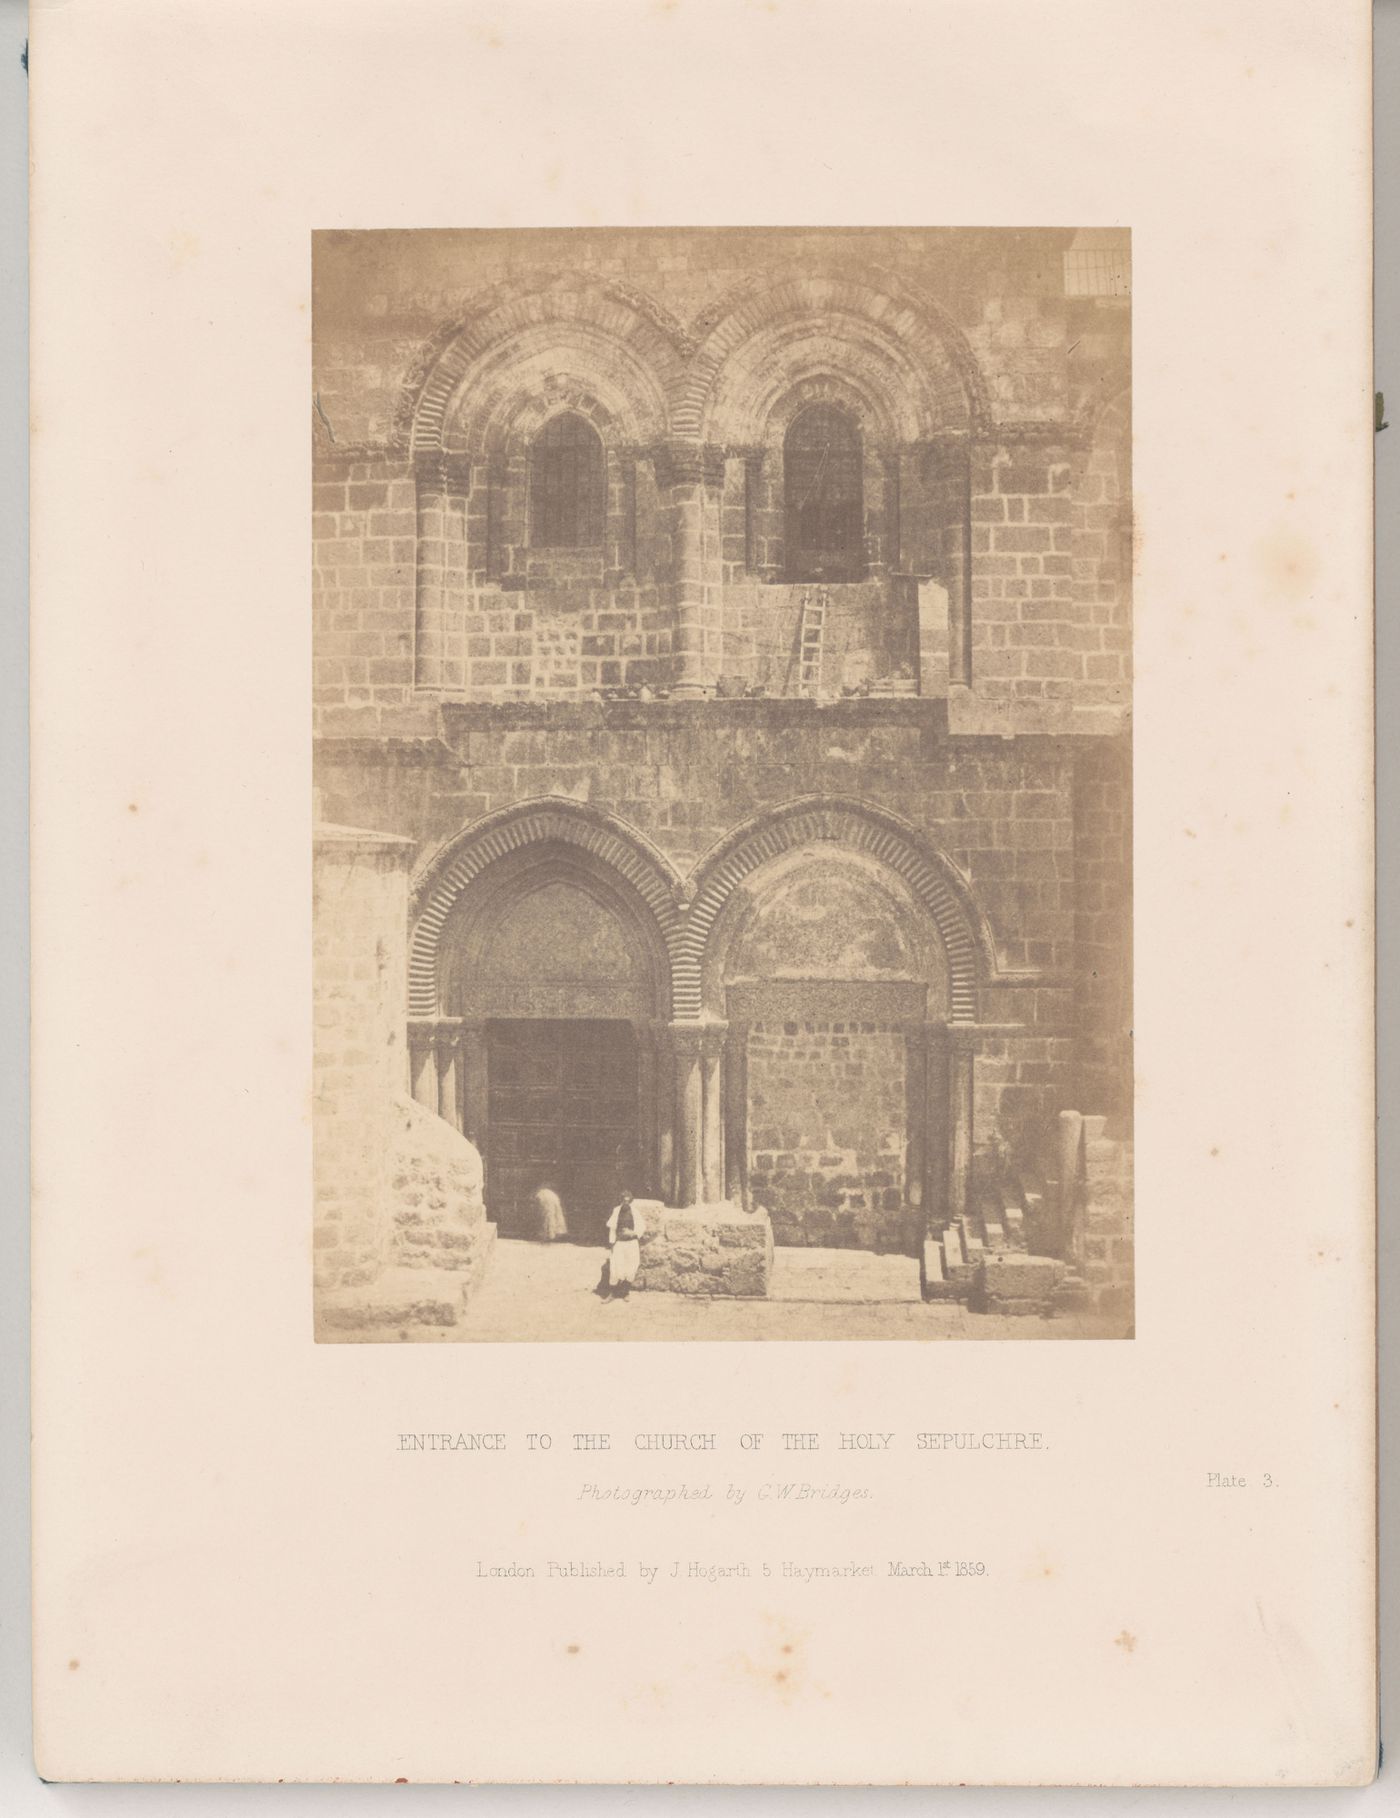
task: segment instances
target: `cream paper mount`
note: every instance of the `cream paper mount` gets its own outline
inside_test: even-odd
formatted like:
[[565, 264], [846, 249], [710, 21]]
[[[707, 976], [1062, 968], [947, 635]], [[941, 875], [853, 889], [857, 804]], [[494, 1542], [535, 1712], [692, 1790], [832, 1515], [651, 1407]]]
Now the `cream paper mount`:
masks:
[[1368, 13], [1281, 0], [1143, 8], [747, 6], [180, 7], [73, 3], [34, 15], [35, 1757], [49, 1779], [1335, 1785], [1375, 1768]]

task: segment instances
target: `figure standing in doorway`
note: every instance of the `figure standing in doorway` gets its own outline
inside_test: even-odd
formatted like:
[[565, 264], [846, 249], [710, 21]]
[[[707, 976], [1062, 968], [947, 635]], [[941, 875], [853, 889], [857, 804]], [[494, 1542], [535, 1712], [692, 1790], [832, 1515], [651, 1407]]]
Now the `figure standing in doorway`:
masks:
[[607, 1223], [607, 1233], [610, 1249], [608, 1276], [612, 1298], [626, 1299], [636, 1278], [640, 1263], [640, 1239], [643, 1233], [643, 1223], [630, 1191], [624, 1191], [618, 1204], [613, 1208]]
[[566, 1237], [568, 1233], [567, 1222], [560, 1197], [551, 1185], [543, 1185], [534, 1192], [532, 1201], [534, 1210], [533, 1234], [537, 1241], [552, 1242]]

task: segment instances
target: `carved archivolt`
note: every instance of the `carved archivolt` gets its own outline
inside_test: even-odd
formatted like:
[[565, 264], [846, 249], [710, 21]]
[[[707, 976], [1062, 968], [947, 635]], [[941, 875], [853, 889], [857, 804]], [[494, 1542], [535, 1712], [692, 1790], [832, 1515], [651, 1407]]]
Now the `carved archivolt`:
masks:
[[679, 878], [664, 857], [639, 833], [601, 811], [563, 800], [548, 799], [521, 805], [474, 824], [430, 858], [421, 871], [412, 901], [409, 959], [409, 1014], [416, 1019], [439, 1015], [440, 953], [443, 930], [451, 913], [473, 882], [497, 862], [528, 847], [555, 845], [576, 848], [608, 868], [652, 918], [669, 959], [673, 976], [680, 931]]
[[753, 870], [792, 848], [822, 841], [874, 856], [904, 880], [935, 924], [948, 960], [950, 1018], [955, 1021], [976, 1021], [979, 974], [990, 965], [990, 945], [965, 883], [949, 862], [923, 843], [915, 830], [887, 812], [858, 801], [806, 798], [766, 811], [737, 829], [703, 858], [696, 869], [694, 894], [678, 945], [678, 964], [672, 979], [677, 1015], [699, 1014], [705, 953], [715, 924], [733, 892]]
[[978, 433], [990, 415], [984, 383], [967, 338], [937, 303], [902, 280], [880, 276], [875, 283], [818, 274], [744, 285], [719, 300], [688, 330], [652, 300], [624, 288], [577, 274], [564, 274], [544, 284], [493, 286], [424, 348], [404, 390], [397, 433], [415, 454], [444, 450], [475, 454], [500, 445], [525, 399], [540, 399], [553, 387], [593, 398], [621, 440], [641, 445], [666, 439], [739, 448], [766, 440], [769, 415], [797, 389], [831, 383], [847, 386], [861, 399], [861, 416], [892, 440], [914, 441], [951, 433]]
[[527, 803], [478, 822], [429, 856], [421, 868], [413, 899], [409, 964], [410, 1016], [427, 1019], [440, 1014], [441, 945], [447, 920], [474, 881], [496, 863], [530, 847], [572, 847], [607, 869], [652, 925], [669, 962], [671, 1015], [680, 1022], [700, 1019], [706, 952], [719, 917], [734, 892], [756, 868], [797, 847], [825, 842], [873, 857], [900, 877], [931, 918], [947, 958], [950, 1018], [954, 1023], [976, 1021], [979, 981], [993, 970], [991, 942], [962, 875], [901, 819], [858, 800], [803, 798], [772, 808], [744, 823], [703, 857], [690, 877], [684, 880], [644, 836], [602, 810], [556, 798]]

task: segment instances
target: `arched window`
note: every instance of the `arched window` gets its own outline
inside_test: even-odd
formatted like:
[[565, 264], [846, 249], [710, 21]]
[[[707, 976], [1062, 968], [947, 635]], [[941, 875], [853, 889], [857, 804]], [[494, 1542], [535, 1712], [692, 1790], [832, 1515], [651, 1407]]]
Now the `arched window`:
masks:
[[532, 450], [530, 492], [531, 545], [537, 548], [578, 548], [603, 544], [606, 484], [603, 447], [600, 438], [588, 422], [576, 414], [565, 413], [552, 418], [539, 433]]
[[784, 443], [784, 479], [787, 574], [793, 580], [838, 580], [858, 578], [863, 566], [863, 518], [862, 453], [859, 431], [842, 411], [819, 403], [802, 411], [789, 426]]

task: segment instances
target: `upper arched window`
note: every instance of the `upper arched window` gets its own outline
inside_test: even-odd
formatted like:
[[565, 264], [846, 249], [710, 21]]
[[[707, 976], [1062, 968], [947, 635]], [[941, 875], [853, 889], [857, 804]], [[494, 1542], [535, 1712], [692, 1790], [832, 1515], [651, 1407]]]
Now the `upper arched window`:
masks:
[[537, 548], [563, 548], [597, 546], [603, 542], [606, 492], [604, 453], [599, 435], [585, 419], [571, 412], [553, 417], [538, 434], [532, 449], [530, 495], [530, 543]]
[[840, 409], [818, 403], [802, 411], [789, 426], [784, 443], [785, 546], [787, 575], [794, 580], [839, 580], [859, 577], [863, 564], [863, 505], [861, 440], [858, 429]]

